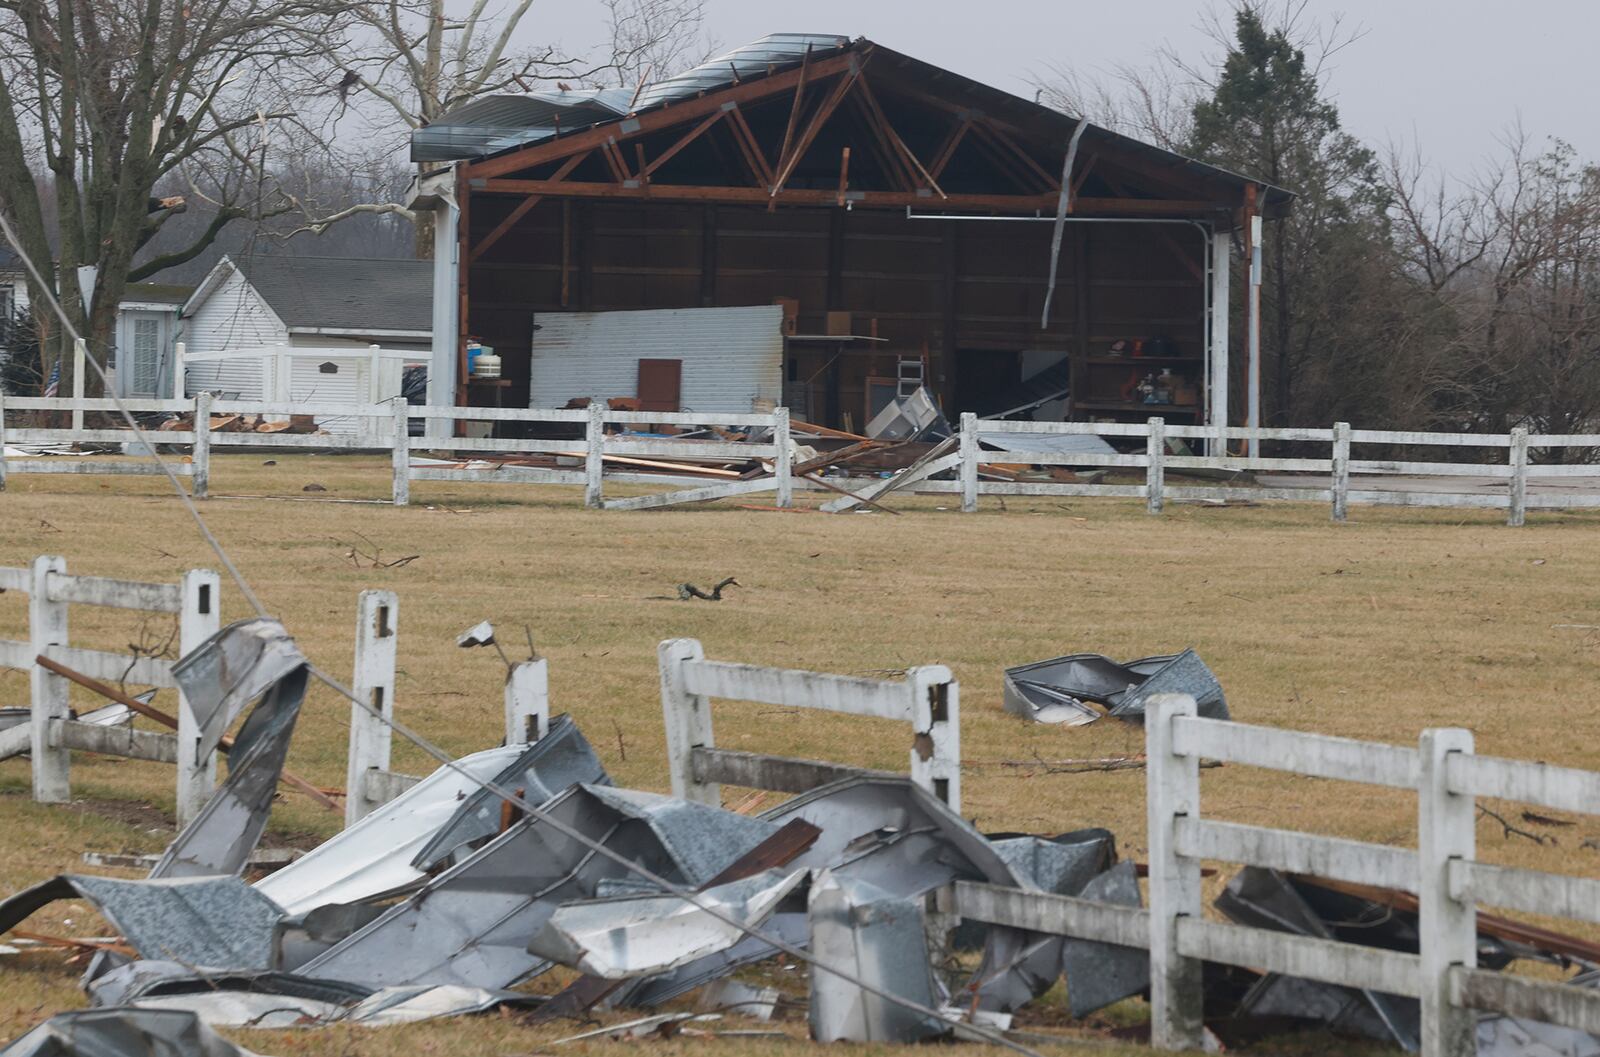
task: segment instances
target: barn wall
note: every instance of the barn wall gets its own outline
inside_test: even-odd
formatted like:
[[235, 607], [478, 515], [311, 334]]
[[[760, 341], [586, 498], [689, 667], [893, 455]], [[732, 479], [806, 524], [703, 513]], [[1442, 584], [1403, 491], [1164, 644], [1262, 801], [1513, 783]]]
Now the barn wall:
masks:
[[[1183, 226], [1071, 224], [1066, 227], [1048, 328], [1039, 326], [1049, 271], [1050, 223], [914, 220], [888, 210], [786, 209], [546, 199], [470, 267], [468, 333], [497, 348], [516, 387], [505, 402], [520, 405], [528, 383], [530, 330], [533, 313], [770, 304], [779, 296], [799, 301], [798, 332], [824, 334], [830, 309], [854, 313], [853, 332], [887, 339], [869, 352], [849, 352], [841, 359], [840, 404], [862, 426], [868, 377], [894, 377], [897, 358], [928, 355], [931, 383], [950, 412], [958, 412], [987, 373], [999, 389], [1040, 365], [1071, 354], [1076, 391], [1106, 406], [1080, 409], [1076, 417], [1143, 415], [1141, 408], [1117, 408], [1130, 371], [1154, 371], [1158, 365], [1100, 362], [1116, 339], [1164, 337], [1177, 370], [1198, 376], [1204, 351], [1202, 252], [1197, 232]], [[474, 195], [469, 217], [474, 246], [516, 206], [518, 199]], [[805, 375], [825, 361], [800, 354], [791, 368]]]

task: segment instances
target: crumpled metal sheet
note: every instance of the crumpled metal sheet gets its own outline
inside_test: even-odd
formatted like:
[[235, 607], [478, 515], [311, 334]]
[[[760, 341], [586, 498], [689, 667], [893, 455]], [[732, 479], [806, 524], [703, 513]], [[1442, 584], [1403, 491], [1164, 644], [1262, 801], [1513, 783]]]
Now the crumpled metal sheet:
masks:
[[384, 898], [418, 886], [426, 876], [411, 863], [421, 848], [450, 821], [484, 782], [504, 773], [525, 755], [524, 746], [508, 746], [474, 753], [454, 761], [467, 775], [442, 766], [425, 779], [290, 864], [257, 881], [255, 888], [275, 901], [290, 915], [299, 915], [328, 904], [344, 904]]
[[929, 1016], [889, 1001], [820, 966], [832, 966], [875, 986], [930, 1009], [940, 1005], [929, 962], [924, 914], [919, 899], [895, 896], [866, 881], [824, 870], [812, 882], [808, 907], [811, 952], [817, 960], [810, 968], [810, 999], [808, 1015], [811, 1034], [816, 1041], [912, 1042], [949, 1033], [950, 1025], [941, 1018]]
[[[1063, 939], [1061, 955], [1061, 972], [1066, 977], [1071, 1016], [1080, 1018], [1123, 999], [1146, 991], [1150, 986], [1148, 950], [1086, 940]], [[1085, 883], [1076, 894], [1078, 898], [1134, 907], [1142, 905], [1136, 865], [1124, 861]]]
[[[1074, 726], [1092, 723], [1106, 713], [1127, 720], [1141, 719], [1148, 696], [1155, 693], [1184, 693], [1195, 697], [1199, 716], [1228, 719], [1225, 695], [1214, 674], [1191, 649], [1178, 654], [1149, 657], [1121, 663], [1099, 654], [1073, 654], [1006, 669], [1003, 682], [1003, 703], [1007, 711], [1041, 722]], [[1105, 706], [1105, 713], [1090, 703]]]
[[[609, 786], [611, 781], [598, 757], [570, 715], [559, 715], [551, 719], [547, 735], [524, 748], [517, 758], [493, 776], [493, 783], [502, 789], [523, 791], [522, 798], [535, 805], [543, 804], [574, 784]], [[464, 847], [480, 844], [499, 832], [502, 799], [488, 788], [478, 787], [459, 805], [454, 815], [418, 851], [411, 864], [422, 873], [430, 873]]]
[[[521, 820], [465, 861], [440, 874], [409, 899], [300, 968], [304, 974], [382, 986], [409, 984], [453, 984], [491, 988], [508, 987], [549, 967], [550, 962], [527, 951], [527, 945], [561, 903], [593, 897], [600, 880], [629, 874], [627, 869], [532, 817]], [[698, 887], [777, 830], [777, 826], [712, 807], [653, 794], [592, 786], [575, 786], [545, 806], [544, 812], [674, 883]]]
[[282, 916], [281, 908], [236, 877], [171, 878], [156, 880], [129, 880], [83, 875], [62, 875], [16, 894], [0, 904], [0, 934], [10, 930], [43, 905], [59, 899], [83, 898], [91, 902], [143, 957], [225, 967], [235, 969], [265, 969], [270, 967], [273, 927]]
[[[1600, 1037], [1570, 1028], [1505, 1015], [1481, 1015], [1476, 1028], [1476, 1057], [1600, 1057]], [[1572, 986], [1593, 988], [1600, 987], [1600, 972], [1591, 971], [1576, 976], [1565, 982]]]
[[757, 927], [768, 918], [780, 902], [808, 876], [805, 870], [787, 872], [774, 870], [709, 888], [698, 894], [698, 899], [743, 925], [741, 929], [676, 896], [662, 895], [570, 902], [557, 909], [528, 945], [529, 952], [604, 979], [623, 979], [667, 971], [733, 947], [745, 934], [744, 929]]
[[[1413, 922], [1404, 916], [1385, 911], [1381, 920], [1364, 921], [1343, 902], [1363, 902], [1324, 890], [1303, 889], [1276, 871], [1247, 866], [1234, 876], [1214, 901], [1216, 908], [1236, 923], [1318, 938], [1370, 944], [1398, 950], [1418, 950]], [[1362, 990], [1268, 973], [1249, 990], [1239, 1004], [1240, 1015], [1283, 1016], [1323, 1021], [1335, 1029], [1393, 1042], [1411, 1053], [1420, 1046], [1420, 1007], [1417, 1000], [1369, 990]], [[1342, 901], [1330, 918], [1308, 902], [1307, 895]], [[1349, 922], [1350, 928], [1329, 927], [1329, 920]]]
[[307, 661], [280, 622], [263, 616], [231, 623], [197, 646], [173, 666], [173, 675], [199, 725], [199, 749], [201, 756], [214, 750], [225, 731], [251, 702]]
[[257, 1057], [251, 1052], [217, 1035], [194, 1014], [186, 1011], [115, 1008], [71, 1011], [55, 1015], [0, 1051], [6, 1057]]
[[90, 1003], [98, 1008], [125, 1005], [147, 998], [181, 995], [199, 992], [246, 992], [268, 996], [289, 997], [340, 1007], [363, 1000], [373, 993], [371, 988], [345, 982], [320, 980], [274, 970], [242, 971], [203, 967], [169, 960], [147, 959], [132, 962], [103, 974], [88, 986]]
[[[741, 967], [771, 958], [779, 951], [763, 939], [747, 935], [728, 949], [696, 960], [676, 970], [645, 978], [615, 996], [611, 1003], [617, 1007], [654, 1008], [727, 975]], [[796, 947], [805, 947], [809, 941], [809, 925], [805, 910], [793, 911], [783, 910], [773, 915], [762, 925], [761, 932]]]
[[[178, 834], [151, 872], [151, 878], [240, 874], [265, 829], [307, 685], [309, 670], [303, 662], [283, 673], [279, 666], [287, 661], [281, 639], [268, 639], [261, 660], [272, 667], [275, 677], [239, 731], [229, 755], [229, 778], [209, 799], [196, 817]], [[184, 659], [198, 666], [209, 663], [223, 681], [233, 677], [232, 687], [255, 686], [260, 680], [246, 673], [235, 673], [220, 659], [231, 647], [230, 633], [246, 636], [251, 643], [260, 637], [262, 620], [232, 624]], [[190, 677], [204, 687], [213, 677], [210, 668], [191, 668]], [[199, 680], [197, 672], [207, 672], [207, 679]]]

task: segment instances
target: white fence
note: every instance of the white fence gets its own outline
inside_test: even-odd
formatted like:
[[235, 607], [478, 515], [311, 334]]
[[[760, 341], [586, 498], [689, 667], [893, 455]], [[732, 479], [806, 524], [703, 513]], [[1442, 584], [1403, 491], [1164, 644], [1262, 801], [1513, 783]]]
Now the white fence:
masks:
[[663, 709], [673, 795], [720, 807], [720, 782], [783, 792], [801, 792], [858, 769], [820, 762], [715, 748], [710, 699], [719, 698], [761, 703], [785, 708], [812, 709], [911, 723], [910, 777], [957, 812], [960, 807], [960, 747], [959, 686], [946, 666], [912, 667], [900, 680], [882, 680], [705, 660], [700, 642], [689, 638], [661, 642], [658, 653]]
[[[1150, 950], [1152, 1044], [1170, 1050], [1202, 1048], [1201, 965], [1208, 961], [1419, 999], [1423, 1057], [1472, 1057], [1476, 1012], [1497, 1012], [1600, 1034], [1600, 991], [1477, 968], [1477, 904], [1600, 924], [1600, 880], [1475, 862], [1475, 797], [1486, 796], [1577, 813], [1600, 814], [1600, 774], [1540, 763], [1476, 756], [1470, 731], [1454, 729], [1425, 730], [1416, 749], [1198, 718], [1192, 697], [1158, 694], [1146, 712], [1149, 910], [963, 882], [944, 894], [944, 908], [971, 919]], [[1209, 920], [1202, 908], [1201, 860], [1233, 862], [1366, 886], [1381, 886], [1417, 897], [1420, 950], [1414, 954]], [[1325, 779], [1364, 783], [1415, 791], [1418, 802], [1418, 848], [1411, 849], [1208, 819], [1201, 812], [1199, 764], [1204, 758]]]
[[[1257, 429], [1208, 427], [1171, 425], [1156, 417], [1142, 423], [984, 421], [964, 414], [957, 441], [888, 479], [823, 479], [797, 470], [788, 410], [746, 415], [615, 411], [597, 403], [580, 410], [409, 406], [398, 400], [377, 404], [215, 400], [205, 393], [189, 401], [128, 401], [132, 411], [194, 414], [192, 431], [153, 433], [154, 443], [189, 449], [190, 460], [174, 468], [191, 478], [195, 496], [208, 493], [212, 449], [379, 451], [390, 453], [392, 501], [407, 505], [412, 481], [581, 485], [590, 508], [637, 510], [772, 492], [777, 507], [790, 507], [797, 489], [846, 492], [824, 508], [839, 511], [896, 491], [957, 495], [963, 512], [975, 511], [984, 496], [1102, 497], [1144, 500], [1150, 513], [1160, 513], [1168, 501], [1266, 499], [1327, 502], [1335, 520], [1344, 521], [1352, 504], [1504, 509], [1510, 526], [1522, 525], [1528, 511], [1600, 508], [1600, 463], [1534, 464], [1529, 451], [1600, 448], [1600, 435], [1541, 435], [1519, 428], [1503, 435], [1356, 430], [1341, 422], [1330, 428]], [[13, 445], [131, 444], [129, 432], [115, 429], [9, 427], [6, 410], [73, 412], [114, 410], [111, 401], [12, 397], [0, 405], [0, 436]], [[340, 436], [214, 432], [210, 414], [304, 415], [360, 421], [362, 427]], [[0, 454], [0, 487], [10, 473], [148, 474], [161, 472], [150, 462], [3, 458]], [[530, 426], [575, 434], [570, 439], [409, 436], [411, 421]], [[1360, 448], [1503, 449], [1505, 460], [1484, 463], [1358, 458]], [[1174, 442], [1200, 442], [1220, 450], [1223, 443], [1257, 441], [1327, 449], [1326, 455], [1264, 456], [1173, 454]], [[1139, 483], [1015, 479], [997, 468], [1018, 465], [1112, 470], [1143, 477]], [[1300, 484], [1169, 484], [1167, 473], [1317, 475]], [[742, 430], [757, 441], [711, 436], [647, 436], [625, 431], [654, 425]], [[762, 473], [705, 477], [682, 468], [686, 462], [718, 462], [759, 462]], [[1047, 438], [1094, 436], [1132, 448], [1126, 452], [1062, 451]], [[472, 465], [475, 455], [546, 455], [567, 466]], [[665, 486], [655, 494], [606, 499], [606, 484]], [[1503, 491], [1451, 486], [1465, 478], [1504, 482]], [[983, 451], [979, 437], [1007, 436], [1011, 450]], [[455, 466], [420, 457], [432, 451], [448, 452]], [[1570, 487], [1530, 494], [1530, 483]]]
[[0, 759], [24, 750], [31, 754], [33, 798], [41, 803], [70, 801], [70, 749], [79, 749], [177, 765], [177, 814], [181, 825], [195, 817], [215, 786], [215, 755], [198, 758], [192, 748], [199, 742], [199, 724], [181, 691], [174, 735], [99, 726], [74, 721], [69, 708], [70, 680], [35, 661], [40, 656], [92, 679], [160, 688], [176, 688], [172, 660], [74, 647], [68, 644], [69, 608], [73, 603], [179, 616], [178, 649], [182, 655], [216, 632], [220, 625], [219, 578], [209, 570], [190, 570], [178, 584], [158, 584], [69, 575], [62, 557], [40, 556], [27, 568], [0, 568], [0, 590], [28, 596], [28, 640], [0, 640], [0, 666], [30, 671], [30, 722], [0, 733]]

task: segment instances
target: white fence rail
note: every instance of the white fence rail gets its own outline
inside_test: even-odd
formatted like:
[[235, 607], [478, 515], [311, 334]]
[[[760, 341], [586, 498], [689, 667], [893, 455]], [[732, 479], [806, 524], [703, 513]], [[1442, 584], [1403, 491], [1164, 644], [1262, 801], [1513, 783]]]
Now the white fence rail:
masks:
[[702, 644], [691, 638], [661, 642], [658, 652], [663, 709], [673, 794], [693, 801], [721, 806], [720, 783], [787, 792], [805, 791], [859, 769], [835, 764], [715, 748], [710, 701], [715, 697], [799, 709], [813, 709], [911, 723], [910, 777], [956, 811], [960, 806], [960, 745], [959, 686], [947, 667], [939, 665], [911, 668], [898, 680], [873, 679], [705, 660]]
[[[795, 476], [793, 435], [787, 408], [760, 414], [613, 411], [598, 402], [585, 409], [409, 406], [398, 400], [375, 404], [222, 400], [203, 394], [189, 401], [127, 400], [131, 411], [193, 414], [193, 430], [152, 434], [155, 444], [189, 450], [189, 460], [175, 465], [199, 498], [208, 494], [211, 450], [298, 448], [390, 453], [393, 503], [408, 505], [412, 481], [581, 485], [588, 507], [620, 510], [646, 509], [771, 492], [778, 507], [791, 507], [796, 489], [845, 491], [868, 500], [895, 490], [958, 496], [963, 512], [976, 511], [983, 497], [1041, 496], [1143, 499], [1151, 513], [1161, 513], [1168, 501], [1275, 499], [1328, 503], [1334, 520], [1345, 521], [1351, 504], [1503, 509], [1509, 525], [1523, 525], [1528, 510], [1600, 509], [1600, 463], [1535, 464], [1529, 451], [1600, 447], [1600, 435], [1474, 434], [1357, 430], [1342, 422], [1328, 428], [1248, 429], [1174, 425], [1156, 417], [1142, 423], [1034, 422], [982, 420], [963, 414], [955, 450], [904, 471], [898, 480], [828, 481]], [[10, 397], [0, 402], [0, 438], [19, 445], [134, 444], [126, 430], [7, 426], [7, 411], [69, 411], [79, 423], [85, 411], [112, 412], [110, 400]], [[354, 433], [305, 435], [218, 432], [210, 428], [210, 413], [275, 416], [302, 415], [362, 422]], [[161, 472], [152, 462], [5, 458], [0, 454], [0, 488], [7, 473], [148, 474]], [[412, 419], [427, 423], [473, 423], [571, 432], [572, 437], [409, 436]], [[1360, 451], [1377, 446], [1505, 451], [1504, 461], [1476, 462], [1359, 458]], [[1087, 480], [1019, 480], [994, 468], [1019, 465], [1133, 472], [1142, 482], [1109, 483]], [[1317, 475], [1299, 483], [1170, 483], [1167, 474], [1197, 471], [1214, 475], [1269, 473]], [[1327, 454], [1268, 457], [1221, 454], [1228, 442], [1277, 442], [1327, 450]], [[755, 441], [712, 436], [647, 436], [626, 430], [654, 425], [732, 428], [756, 437]], [[683, 469], [685, 463], [759, 462], [765, 473], [741, 476], [703, 475]], [[1092, 436], [1116, 442], [1128, 451], [1061, 451], [1048, 438]], [[558, 465], [472, 464], [476, 454], [553, 456]], [[653, 485], [668, 489], [654, 494], [606, 498], [606, 484]], [[1204, 442], [1215, 454], [1175, 454], [1171, 449], [1177, 442]], [[1009, 451], [984, 451], [979, 437], [1010, 437]], [[453, 466], [419, 457], [431, 451], [448, 452]], [[840, 498], [827, 509], [848, 509], [863, 499]], [[1026, 449], [1029, 437], [1042, 438], [1036, 451]], [[1530, 495], [1530, 482], [1551, 486]]]
[[215, 572], [191, 569], [177, 584], [157, 584], [68, 575], [64, 557], [40, 556], [27, 568], [0, 568], [0, 591], [24, 594], [28, 597], [28, 639], [0, 639], [0, 666], [30, 671], [30, 722], [0, 733], [0, 759], [26, 750], [31, 756], [33, 799], [42, 802], [70, 801], [70, 750], [74, 748], [176, 764], [176, 808], [180, 826], [196, 816], [216, 785], [215, 753], [199, 757], [192, 748], [199, 742], [199, 725], [186, 698], [179, 692], [175, 735], [110, 729], [77, 722], [69, 709], [69, 680], [35, 661], [41, 656], [96, 680], [174, 689], [173, 661], [69, 646], [69, 609], [74, 604], [178, 615], [178, 648], [182, 656], [220, 628], [220, 580]]

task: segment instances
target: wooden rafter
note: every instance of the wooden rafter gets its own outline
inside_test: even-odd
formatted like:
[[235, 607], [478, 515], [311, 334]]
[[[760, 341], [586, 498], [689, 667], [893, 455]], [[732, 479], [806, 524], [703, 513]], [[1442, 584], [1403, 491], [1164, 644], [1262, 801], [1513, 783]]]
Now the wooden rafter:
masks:
[[936, 178], [942, 175], [971, 125], [971, 117], [964, 117], [958, 120], [936, 154], [930, 167], [930, 171]]
[[808, 42], [801, 64], [788, 119], [778, 155], [780, 166], [787, 155], [791, 144], [803, 103], [810, 63], [811, 46]]
[[[530, 195], [517, 205], [505, 219], [486, 235], [484, 239], [471, 252], [469, 260], [475, 262], [505, 235], [511, 231], [519, 221], [541, 201], [542, 195]], [[580, 164], [588, 157], [589, 152], [568, 159], [550, 178], [551, 182], [558, 183], [562, 181]]]
[[841, 207], [846, 204], [846, 194], [848, 190], [848, 179], [850, 156], [850, 148], [847, 146], [842, 148], [838, 192], [836, 204]]
[[1024, 191], [1032, 191], [1036, 189], [1034, 182], [1029, 179], [1028, 175], [1006, 151], [985, 134], [983, 127], [975, 122], [972, 128], [972, 142], [991, 163], [1020, 189]]
[[741, 110], [734, 108], [729, 113], [730, 126], [758, 180], [762, 185], [770, 188], [773, 184], [774, 173], [754, 133]]
[[1023, 166], [1043, 183], [1046, 188], [1060, 191], [1060, 179], [1040, 166], [1031, 154], [1020, 145], [997, 124], [988, 117], [980, 119], [981, 131], [991, 136], [1000, 146], [1009, 151], [1022, 162]]
[[868, 145], [872, 151], [879, 167], [894, 185], [903, 190], [914, 190], [916, 185], [915, 174], [911, 172], [890, 145], [888, 140], [876, 123], [871, 112], [859, 95], [851, 95], [851, 101], [863, 127], [870, 137]]
[[694, 127], [660, 155], [643, 170], [641, 175], [647, 178], [663, 165], [706, 132], [719, 121], [723, 119], [729, 111], [719, 110]]
[[[722, 109], [726, 103], [745, 104], [792, 91], [800, 80], [800, 67], [785, 71], [664, 107], [649, 110], [622, 124], [607, 124], [473, 163], [465, 167], [468, 179], [487, 179], [513, 173], [600, 146], [609, 139], [627, 140], [702, 119]], [[867, 50], [853, 50], [809, 63], [809, 78], [815, 80], [856, 69], [871, 52]]]
[[771, 195], [775, 198], [784, 187], [789, 177], [823, 126], [856, 82], [865, 63], [865, 56], [862, 61], [842, 73], [833, 91], [826, 96], [809, 122], [806, 129], [791, 147], [791, 152], [787, 159], [780, 159], [780, 169], [772, 185]]
[[619, 184], [625, 182], [628, 177], [625, 168], [624, 169], [614, 140], [607, 140], [601, 147], [601, 152], [615, 180]]
[[947, 197], [934, 178], [896, 132], [873, 92], [869, 81], [863, 75], [859, 82], [859, 92], [868, 110], [901, 158], [902, 162], [909, 166], [913, 176], [920, 174], [926, 185], [942, 198]]
[[[576, 198], [624, 199], [630, 198], [729, 204], [766, 204], [771, 196], [764, 188], [654, 184], [648, 189], [603, 182], [576, 183], [508, 178], [485, 180], [478, 192], [493, 194], [542, 194]], [[960, 209], [1006, 213], [1032, 213], [1041, 209], [1055, 209], [1057, 193], [1008, 195], [992, 194], [951, 194], [944, 200], [913, 192], [853, 191], [851, 200], [859, 207], [903, 208], [907, 206]], [[1075, 201], [1075, 212], [1087, 215], [1203, 216], [1217, 211], [1217, 203], [1205, 200], [1086, 198]], [[784, 189], [776, 196], [781, 204], [808, 205], [831, 205], [838, 193], [831, 187]]]

